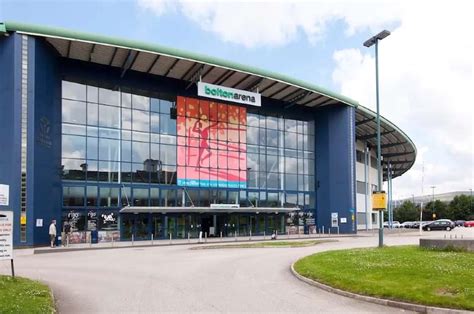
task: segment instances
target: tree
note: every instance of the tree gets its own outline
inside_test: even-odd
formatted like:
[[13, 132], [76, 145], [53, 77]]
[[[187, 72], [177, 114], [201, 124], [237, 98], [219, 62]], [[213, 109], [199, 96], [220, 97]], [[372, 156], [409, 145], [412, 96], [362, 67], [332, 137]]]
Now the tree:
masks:
[[[423, 220], [427, 219], [426, 220], [447, 219], [451, 219], [447, 204], [439, 200], [435, 200], [434, 203], [434, 207], [432, 201], [428, 202], [424, 208], [423, 215]], [[437, 215], [434, 219], [432, 215], [433, 213]], [[429, 214], [425, 218], [425, 213]]]
[[449, 204], [449, 215], [452, 220], [474, 220], [474, 197], [467, 195], [459, 195], [454, 197], [454, 198]]
[[394, 220], [402, 222], [409, 221], [414, 221], [419, 219], [419, 209], [417, 209], [414, 203], [410, 201], [405, 201], [403, 204], [398, 207], [394, 209]]

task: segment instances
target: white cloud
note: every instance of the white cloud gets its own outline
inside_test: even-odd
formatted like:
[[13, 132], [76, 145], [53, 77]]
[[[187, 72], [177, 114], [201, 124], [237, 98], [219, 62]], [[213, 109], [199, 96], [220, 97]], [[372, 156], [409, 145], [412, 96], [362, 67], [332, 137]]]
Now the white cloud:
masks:
[[[473, 186], [474, 139], [473, 134], [474, 114], [472, 97], [473, 79], [473, 40], [467, 33], [474, 27], [467, 2], [430, 2], [428, 10], [423, 2], [414, 2], [402, 10], [399, 27], [393, 30], [391, 36], [380, 42], [379, 49], [381, 113], [399, 126], [413, 139], [419, 150], [416, 164], [408, 174], [394, 180], [394, 194], [401, 196], [421, 193], [422, 162], [424, 161], [424, 192], [428, 193], [428, 187], [432, 185], [437, 186], [436, 192], [446, 192], [456, 190], [467, 190]], [[357, 100], [368, 107], [375, 108], [374, 73], [374, 59], [365, 48], [336, 51], [333, 56], [336, 66], [333, 72], [333, 79], [340, 87], [341, 93]]]
[[283, 45], [294, 40], [301, 31], [312, 44], [324, 36], [328, 23], [343, 19], [347, 25], [346, 35], [350, 35], [363, 28], [375, 29], [387, 21], [396, 22], [398, 9], [395, 1], [385, 1], [383, 6], [379, 1], [333, 1], [329, 0], [309, 1], [300, 0], [296, 1], [269, 0], [251, 1], [222, 1], [179, 0], [175, 1], [165, 0], [137, 0], [139, 5], [146, 10], [150, 10], [159, 16], [171, 11], [177, 11], [206, 31], [216, 34], [221, 40], [250, 47]]

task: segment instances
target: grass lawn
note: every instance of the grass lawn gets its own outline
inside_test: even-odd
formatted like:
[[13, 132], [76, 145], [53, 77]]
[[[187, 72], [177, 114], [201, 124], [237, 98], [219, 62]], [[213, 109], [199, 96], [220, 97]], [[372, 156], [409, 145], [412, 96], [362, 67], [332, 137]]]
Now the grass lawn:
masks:
[[237, 248], [272, 248], [279, 247], [290, 248], [311, 246], [316, 245], [320, 243], [336, 241], [337, 240], [307, 240], [303, 241], [274, 241], [251, 243], [230, 244], [218, 245], [213, 245], [197, 247], [190, 248], [193, 249], [214, 249]]
[[0, 275], [0, 313], [54, 313], [55, 311], [53, 301], [48, 287], [42, 283], [24, 278], [18, 277], [13, 278], [9, 276], [4, 276]]
[[334, 287], [361, 294], [434, 306], [474, 310], [474, 253], [437, 251], [422, 249], [415, 246], [399, 246], [393, 247], [332, 251], [315, 254], [301, 259], [295, 263], [295, 269], [299, 274]]

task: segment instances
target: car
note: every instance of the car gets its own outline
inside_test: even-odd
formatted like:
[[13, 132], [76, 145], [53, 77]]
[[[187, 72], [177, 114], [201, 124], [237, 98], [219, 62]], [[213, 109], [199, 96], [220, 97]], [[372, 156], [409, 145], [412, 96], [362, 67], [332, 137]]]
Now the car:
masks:
[[470, 220], [472, 221], [465, 221], [464, 223], [464, 227], [474, 227], [474, 220]]
[[454, 222], [450, 221], [452, 220], [444, 219], [440, 219], [427, 224], [423, 226], [422, 225], [422, 229], [426, 231], [437, 230], [443, 230], [450, 231], [455, 228]]
[[412, 228], [413, 226], [416, 222], [412, 221], [405, 221], [407, 222], [403, 222], [400, 226], [400, 228]]
[[[401, 225], [399, 221], [393, 221], [392, 224], [392, 228], [400, 228]], [[384, 222], [383, 226], [385, 227], [383, 228], [389, 228], [389, 222]]]
[[460, 227], [464, 226], [465, 221], [463, 220], [457, 220], [455, 221], [454, 222], [456, 227]]

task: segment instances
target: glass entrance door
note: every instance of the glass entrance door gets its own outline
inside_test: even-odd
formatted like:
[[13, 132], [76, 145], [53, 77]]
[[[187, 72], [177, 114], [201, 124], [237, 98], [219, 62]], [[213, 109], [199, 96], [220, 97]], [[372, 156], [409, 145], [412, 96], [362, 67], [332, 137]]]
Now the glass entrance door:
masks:
[[148, 214], [137, 214], [139, 215], [131, 214], [124, 214], [122, 218], [122, 232], [121, 239], [126, 240], [132, 240], [132, 234], [134, 240], [146, 240], [150, 239], [149, 216]]

